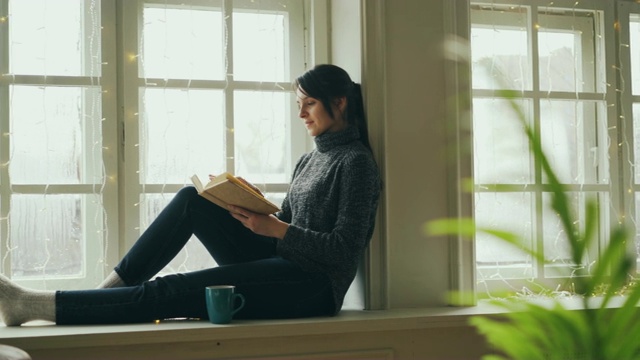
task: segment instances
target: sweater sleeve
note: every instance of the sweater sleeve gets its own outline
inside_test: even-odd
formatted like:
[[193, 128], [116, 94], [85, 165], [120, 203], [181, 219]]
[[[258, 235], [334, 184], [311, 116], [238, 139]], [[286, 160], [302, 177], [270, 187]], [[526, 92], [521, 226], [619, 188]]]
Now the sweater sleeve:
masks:
[[380, 187], [380, 180], [376, 164], [371, 157], [360, 153], [342, 163], [339, 170], [338, 188], [333, 190], [338, 192], [337, 216], [332, 230], [328, 232], [321, 232], [291, 224], [283, 239], [278, 242], [278, 252], [284, 257], [296, 261], [308, 269], [318, 271], [335, 271], [341, 268], [356, 266], [357, 261], [372, 235]]
[[[292, 213], [289, 195], [288, 196], [288, 192], [281, 205], [281, 211], [275, 214], [278, 219], [289, 224], [291, 223], [292, 219]], [[294, 167], [294, 170], [292, 175], [292, 179], [296, 177], [304, 163], [308, 160], [309, 154], [305, 154], [299, 159]]]

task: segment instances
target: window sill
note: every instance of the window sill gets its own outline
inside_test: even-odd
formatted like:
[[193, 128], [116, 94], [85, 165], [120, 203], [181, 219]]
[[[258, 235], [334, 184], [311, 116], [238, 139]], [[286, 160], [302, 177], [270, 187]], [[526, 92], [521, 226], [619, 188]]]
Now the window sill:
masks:
[[[382, 346], [396, 355], [406, 351], [420, 353], [420, 349], [427, 349], [431, 353], [437, 354], [437, 346], [446, 346], [445, 351], [451, 351], [451, 343], [463, 342], [462, 338], [470, 344], [468, 348], [454, 351], [465, 351], [464, 356], [476, 355], [484, 351], [484, 341], [467, 322], [471, 316], [496, 314], [503, 310], [482, 301], [477, 307], [449, 307], [371, 311], [344, 310], [336, 317], [285, 320], [263, 320], [257, 321], [235, 320], [230, 325], [215, 325], [205, 321], [165, 321], [155, 324], [102, 325], [84, 326], [58, 326], [44, 322], [32, 322], [20, 327], [0, 327], [0, 344], [11, 345], [25, 350], [35, 358], [39, 355], [44, 357], [79, 358], [90, 356], [95, 359], [98, 352], [106, 358], [125, 357], [133, 351], [141, 353], [143, 357], [188, 358], [250, 356], [260, 356], [266, 353], [281, 354], [319, 353], [319, 349], [332, 349], [341, 353], [349, 348], [372, 350]], [[567, 299], [567, 308], [581, 309], [580, 302], [576, 299]]]
[[467, 323], [470, 316], [488, 312], [482, 306], [461, 308], [455, 307], [369, 311], [345, 310], [335, 317], [285, 320], [268, 320], [256, 321], [234, 320], [230, 325], [215, 325], [205, 321], [164, 321], [156, 324], [101, 325], [83, 326], [58, 326], [45, 322], [32, 322], [19, 327], [0, 327], [0, 344], [12, 345], [28, 352], [35, 358], [34, 354], [43, 354], [47, 357], [54, 353], [65, 354], [67, 358], [72, 358], [71, 354], [84, 349], [85, 356], [90, 349], [123, 349], [129, 347], [160, 347], [164, 344], [182, 343], [187, 344], [207, 343], [211, 348], [237, 340], [246, 344], [248, 340], [266, 339], [277, 343], [276, 339], [341, 337], [363, 333], [379, 332], [383, 335], [392, 332], [414, 331], [418, 329], [449, 328], [469, 327]]

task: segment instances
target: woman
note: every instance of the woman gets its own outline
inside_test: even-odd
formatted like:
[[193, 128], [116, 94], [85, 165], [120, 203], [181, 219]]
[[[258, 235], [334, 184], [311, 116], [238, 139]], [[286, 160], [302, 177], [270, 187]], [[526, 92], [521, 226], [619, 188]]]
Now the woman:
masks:
[[[279, 212], [274, 215], [260, 215], [238, 207], [222, 208], [199, 196], [193, 187], [184, 187], [158, 216], [98, 289], [77, 291], [36, 291], [23, 288], [0, 275], [0, 315], [5, 325], [16, 326], [35, 319], [52, 321], [58, 324], [95, 324], [149, 322], [158, 319], [185, 317], [194, 318], [207, 318], [204, 290], [209, 285], [236, 285], [236, 292], [244, 295], [247, 303], [234, 318], [286, 318], [335, 315], [339, 312], [345, 295], [355, 276], [358, 264], [372, 235], [381, 184], [378, 170], [370, 148], [360, 86], [354, 83], [343, 69], [333, 65], [318, 65], [301, 76], [294, 82], [300, 116], [317, 148], [302, 156], [295, 167], [290, 188]], [[203, 270], [160, 277], [150, 281], [180, 250], [194, 233], [220, 266]]]

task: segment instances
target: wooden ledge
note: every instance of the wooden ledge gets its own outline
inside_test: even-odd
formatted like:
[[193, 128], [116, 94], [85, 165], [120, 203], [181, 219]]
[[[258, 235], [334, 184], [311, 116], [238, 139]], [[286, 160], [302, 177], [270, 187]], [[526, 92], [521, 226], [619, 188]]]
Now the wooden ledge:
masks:
[[336, 317], [298, 319], [290, 320], [234, 320], [230, 325], [215, 325], [205, 321], [179, 320], [164, 321], [154, 324], [101, 325], [79, 326], [59, 326], [45, 322], [32, 322], [19, 327], [0, 327], [0, 343], [15, 346], [25, 350], [45, 348], [63, 348], [71, 345], [87, 347], [109, 345], [155, 344], [180, 341], [185, 342], [217, 339], [221, 340], [335, 334], [371, 331], [382, 331], [405, 330], [429, 327], [467, 326], [468, 317], [478, 313], [477, 307], [467, 308], [444, 307], [429, 309], [409, 309], [373, 311], [344, 310]]

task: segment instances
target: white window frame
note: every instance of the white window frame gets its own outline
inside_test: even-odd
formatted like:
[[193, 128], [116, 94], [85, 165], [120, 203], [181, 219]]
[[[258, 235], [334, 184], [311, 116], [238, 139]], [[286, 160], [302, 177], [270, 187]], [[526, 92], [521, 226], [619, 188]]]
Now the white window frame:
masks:
[[[52, 76], [30, 75], [4, 75], [9, 73], [9, 54], [8, 31], [1, 31], [0, 36], [0, 51], [3, 55], [0, 61], [0, 109], [0, 132], [3, 136], [0, 140], [0, 232], [0, 249], [10, 249], [9, 236], [10, 198], [12, 193], [41, 195], [48, 194], [65, 194], [96, 195], [100, 198], [98, 204], [83, 200], [82, 211], [83, 216], [84, 250], [83, 268], [80, 274], [71, 276], [45, 276], [41, 279], [34, 277], [18, 280], [19, 284], [39, 289], [46, 279], [46, 287], [64, 288], [91, 287], [103, 277], [101, 264], [107, 259], [115, 256], [114, 249], [108, 248], [110, 234], [117, 234], [117, 223], [106, 221], [111, 209], [117, 209], [117, 183], [112, 176], [117, 168], [115, 153], [117, 152], [116, 129], [116, 103], [114, 97], [102, 96], [101, 102], [102, 126], [103, 165], [106, 178], [103, 184], [63, 184], [57, 185], [35, 184], [12, 185], [9, 180], [8, 166], [10, 153], [9, 120], [10, 109], [9, 96], [10, 85], [98, 87], [102, 94], [115, 93], [116, 64], [115, 43], [108, 40], [115, 39], [115, 29], [111, 27], [102, 27], [101, 51], [102, 57], [98, 65], [101, 69], [101, 76]], [[99, 11], [102, 23], [115, 23], [115, 9], [109, 1], [102, 1]], [[2, 272], [8, 275], [11, 271], [11, 257], [2, 255]], [[8, 0], [0, 0], [0, 8], [2, 14], [8, 14]], [[102, 227], [89, 218], [96, 213], [102, 216], [103, 223]], [[0, 26], [6, 27], [10, 19], [6, 18], [1, 20]], [[89, 246], [89, 242], [96, 242], [96, 246]], [[86, 148], [94, 144], [85, 143]]]
[[[8, 38], [6, 31], [0, 31], [0, 118], [7, 119], [9, 112], [8, 87], [13, 84], [80, 85], [101, 86], [102, 95], [103, 160], [105, 179], [100, 190], [103, 212], [105, 229], [92, 229], [99, 232], [103, 242], [98, 246], [86, 247], [85, 271], [78, 277], [48, 277], [18, 282], [31, 288], [68, 289], [92, 288], [108, 273], [140, 235], [140, 213], [136, 204], [143, 190], [137, 175], [137, 152], [134, 148], [137, 136], [137, 63], [128, 56], [137, 54], [137, 44], [131, 42], [127, 35], [138, 33], [138, 1], [120, 0], [100, 0], [99, 4], [102, 27], [101, 42], [101, 63], [102, 73], [100, 77], [22, 76], [2, 76], [8, 73]], [[314, 64], [328, 61], [328, 5], [326, 0], [306, 0], [298, 2], [303, 11], [304, 23], [298, 26], [305, 31], [290, 33], [295, 38], [289, 39], [305, 49], [304, 59], [289, 69], [293, 78]], [[9, 224], [7, 220], [11, 192], [42, 194], [69, 193], [85, 193], [92, 194], [96, 191], [94, 185], [9, 185], [8, 166], [10, 145], [7, 139], [9, 122], [1, 121], [0, 126], [0, 249], [8, 249]], [[290, 116], [292, 125], [288, 167], [290, 172], [301, 153], [311, 150], [314, 144], [307, 134], [301, 122], [297, 121], [297, 109], [292, 97]], [[225, 86], [225, 91], [231, 92], [235, 89], [255, 89], [289, 92], [291, 81], [281, 84], [228, 82]], [[186, 184], [144, 185], [144, 193], [172, 193]], [[287, 183], [262, 184], [267, 192], [285, 192], [288, 187]], [[11, 268], [4, 250], [0, 256], [3, 274], [9, 274]], [[0, 14], [8, 14], [8, 0], [0, 0]], [[268, 0], [272, 6], [282, 10], [277, 1]], [[0, 28], [6, 26], [7, 18], [1, 18]], [[231, 0], [223, 0], [230, 10]], [[182, 86], [179, 81], [168, 85]], [[233, 151], [233, 141], [227, 144]], [[163, 4], [171, 2], [162, 0], [158, 2]], [[203, 4], [207, 1], [193, 0]], [[174, 1], [181, 5], [185, 1]], [[232, 161], [229, 170], [233, 172]]]
[[[553, 8], [563, 7], [599, 11], [602, 15], [601, 21], [604, 27], [604, 47], [598, 50], [602, 52], [606, 60], [606, 78], [609, 89], [604, 92], [582, 92], [567, 94], [552, 92], [544, 95], [536, 94], [537, 86], [534, 84], [533, 94], [529, 91], [523, 91], [526, 98], [533, 96], [540, 99], [603, 100], [607, 102], [607, 125], [611, 141], [619, 141], [620, 146], [610, 146], [609, 153], [610, 185], [591, 185], [581, 190], [592, 191], [610, 191], [610, 219], [601, 218], [600, 238], [607, 238], [606, 226], [608, 221], [625, 223], [634, 235], [635, 202], [626, 189], [633, 189], [634, 195], [640, 190], [640, 186], [631, 183], [633, 171], [627, 164], [633, 163], [633, 128], [628, 124], [631, 120], [629, 115], [625, 117], [621, 114], [632, 114], [632, 104], [640, 101], [639, 96], [632, 96], [629, 81], [621, 91], [617, 91], [623, 82], [619, 78], [630, 79], [630, 60], [625, 47], [615, 44], [616, 36], [620, 36], [619, 41], [623, 44], [628, 44], [628, 35], [622, 22], [619, 35], [614, 32], [614, 25], [620, 17], [627, 16], [631, 12], [638, 13], [640, 5], [628, 1], [604, 2], [596, 1], [554, 1]], [[452, 275], [451, 289], [465, 293], [477, 292], [474, 243], [453, 238], [452, 247]], [[465, 118], [465, 102], [463, 98], [451, 113], [458, 122], [459, 141], [458, 168], [451, 173], [461, 181], [466, 176], [465, 171], [473, 166], [472, 154], [466, 153], [460, 149], [469, 148], [469, 139], [466, 135], [471, 123], [469, 118]], [[454, 20], [446, 31], [450, 34], [465, 39], [470, 39], [469, 32], [471, 22], [469, 14], [464, 13], [470, 8], [471, 1], [461, 0], [450, 6], [448, 12]], [[458, 57], [457, 61], [449, 62], [447, 76], [451, 85], [463, 94], [472, 87], [467, 80], [470, 75], [469, 58]], [[458, 210], [457, 214], [464, 216], [473, 208], [473, 199], [465, 196], [463, 190], [454, 194], [460, 201], [452, 208]], [[513, 6], [546, 6], [549, 2], [534, 0], [511, 1]], [[489, 290], [505, 290], [498, 280], [488, 285]], [[483, 95], [492, 96], [492, 90], [473, 90], [473, 96]], [[537, 51], [533, 51], [533, 75], [537, 77]], [[530, 42], [534, 48], [537, 44], [537, 35], [534, 31]], [[635, 241], [629, 244], [628, 249], [632, 254], [636, 254]], [[516, 288], [527, 283], [509, 280], [512, 286]], [[453, 264], [464, 264], [461, 269], [456, 269]], [[461, 274], [460, 280], [456, 281], [456, 273]], [[536, 24], [535, 14], [531, 21]], [[557, 283], [558, 279], [553, 279], [552, 283]], [[535, 84], [538, 79], [532, 79]]]
[[[233, 128], [233, 91], [240, 89], [290, 92], [290, 81], [284, 84], [263, 82], [234, 81], [231, 57], [231, 52], [229, 58], [226, 79], [221, 81], [192, 80], [189, 85], [183, 80], [140, 78], [138, 74], [138, 51], [137, 36], [131, 36], [141, 31], [140, 26], [143, 3], [157, 3], [163, 6], [168, 2], [164, 1], [126, 1], [121, 3], [124, 27], [123, 53], [129, 55], [130, 62], [125, 60], [122, 70], [124, 87], [122, 102], [124, 110], [122, 129], [125, 138], [123, 154], [125, 159], [125, 182], [122, 208], [126, 216], [121, 218], [121, 238], [126, 240], [120, 245], [127, 250], [141, 234], [141, 224], [139, 200], [142, 194], [171, 194], [176, 192], [186, 184], [143, 184], [137, 172], [140, 162], [137, 145], [139, 136], [138, 121], [138, 91], [143, 87], [189, 88], [218, 89], [223, 90], [227, 109], [226, 116], [227, 128]], [[305, 130], [299, 122], [295, 121], [297, 117], [295, 103], [292, 101], [290, 115], [292, 130], [289, 135], [291, 147], [287, 152], [290, 160], [288, 171], [292, 172], [292, 168], [300, 153], [310, 150]], [[232, 157], [234, 146], [231, 136], [226, 142], [227, 160], [227, 171], [234, 172], [234, 161]], [[261, 184], [265, 192], [286, 192], [288, 183]], [[221, 0], [228, 28], [231, 29], [231, 0]], [[304, 32], [297, 33], [293, 32], [289, 35], [295, 36], [289, 41], [300, 47], [305, 45]], [[261, 1], [261, 6], [270, 3], [273, 9], [279, 11], [283, 9], [276, 1]], [[290, 69], [292, 76], [304, 72], [304, 66], [295, 66]], [[168, 1], [175, 6], [182, 6], [183, 1]], [[300, 6], [309, 7], [309, 2], [300, 2]], [[298, 64], [304, 64], [306, 59], [299, 59]], [[227, 47], [228, 52], [233, 51], [230, 43]], [[207, 1], [199, 1], [203, 7]]]
[[[617, 79], [619, 83], [618, 87], [619, 104], [618, 115], [623, 131], [620, 136], [621, 152], [624, 157], [622, 161], [637, 165], [640, 160], [635, 159], [634, 150], [635, 145], [633, 123], [634, 117], [640, 117], [640, 114], [634, 114], [634, 105], [640, 106], [640, 94], [633, 94], [631, 67], [629, 25], [631, 15], [640, 16], [640, 3], [622, 0], [617, 0], [616, 5], [618, 24], [618, 33], [620, 45], [618, 49], [618, 62], [615, 67], [619, 72]], [[636, 271], [640, 270], [640, 252], [636, 249], [640, 241], [640, 220], [637, 213], [636, 204], [640, 195], [640, 183], [636, 183], [633, 169], [629, 167], [620, 168], [622, 178], [621, 189], [630, 189], [626, 191], [622, 190], [621, 200], [623, 204], [622, 222], [630, 229], [630, 234], [634, 234], [634, 240], [627, 245], [628, 251], [636, 254]], [[630, 193], [634, 196], [624, 196], [624, 193]], [[640, 69], [637, 64], [635, 69]], [[632, 49], [639, 52], [640, 49]]]

